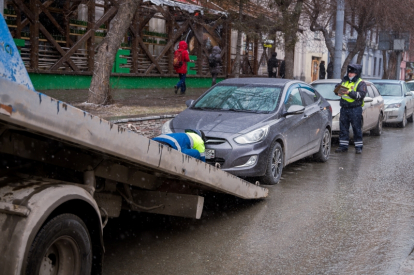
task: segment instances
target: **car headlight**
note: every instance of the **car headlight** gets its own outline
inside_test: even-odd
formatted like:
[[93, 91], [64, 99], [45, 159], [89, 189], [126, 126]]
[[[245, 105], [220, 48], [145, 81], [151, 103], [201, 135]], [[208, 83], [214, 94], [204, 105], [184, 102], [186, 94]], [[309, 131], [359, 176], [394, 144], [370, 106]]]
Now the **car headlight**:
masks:
[[339, 121], [340, 119], [340, 114], [338, 113], [337, 115], [333, 117], [332, 121]]
[[258, 142], [264, 139], [266, 136], [268, 132], [269, 128], [269, 126], [265, 126], [260, 128], [259, 128], [248, 133], [234, 138], [234, 141], [239, 144], [248, 144]]
[[400, 103], [393, 103], [395, 104], [390, 104], [385, 106], [386, 109], [396, 108], [400, 108], [402, 104]]
[[172, 119], [167, 121], [163, 124], [163, 125], [161, 130], [162, 134], [167, 134], [172, 133], [172, 131], [170, 125], [172, 121]]

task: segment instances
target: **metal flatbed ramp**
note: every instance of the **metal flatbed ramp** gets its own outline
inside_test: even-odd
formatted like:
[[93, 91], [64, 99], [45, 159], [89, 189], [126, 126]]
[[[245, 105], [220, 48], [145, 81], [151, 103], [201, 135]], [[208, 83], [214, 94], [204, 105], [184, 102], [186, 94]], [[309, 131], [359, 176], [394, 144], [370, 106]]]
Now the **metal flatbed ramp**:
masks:
[[167, 147], [138, 134], [116, 126], [107, 121], [67, 104], [40, 93], [29, 90], [22, 85], [18, 86], [8, 81], [1, 81], [0, 86], [0, 121], [23, 127], [37, 133], [50, 136], [79, 146], [98, 151], [131, 163], [146, 167], [155, 173], [167, 174], [183, 180], [187, 180], [209, 188], [245, 199], [255, 199], [267, 197], [268, 189], [250, 183], [226, 172]]

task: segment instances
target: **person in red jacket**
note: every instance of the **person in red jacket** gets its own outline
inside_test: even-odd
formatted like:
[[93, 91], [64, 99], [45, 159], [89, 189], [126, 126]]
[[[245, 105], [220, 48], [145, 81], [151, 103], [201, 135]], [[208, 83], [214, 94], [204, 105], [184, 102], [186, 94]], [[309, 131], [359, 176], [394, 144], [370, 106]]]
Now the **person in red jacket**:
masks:
[[185, 94], [186, 88], [185, 79], [186, 81], [187, 67], [187, 62], [190, 62], [189, 57], [188, 50], [187, 52], [188, 47], [187, 43], [184, 41], [180, 41], [179, 44], [178, 48], [174, 53], [174, 66], [175, 70], [179, 75], [179, 81], [176, 86], [174, 86], [175, 90], [175, 94], [177, 94], [178, 89], [182, 88], [181, 89], [181, 94]]

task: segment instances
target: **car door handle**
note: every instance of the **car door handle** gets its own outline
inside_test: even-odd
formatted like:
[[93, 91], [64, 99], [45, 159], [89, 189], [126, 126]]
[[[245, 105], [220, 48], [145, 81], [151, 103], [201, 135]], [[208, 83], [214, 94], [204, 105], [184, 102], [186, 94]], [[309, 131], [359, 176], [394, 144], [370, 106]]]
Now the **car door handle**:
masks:
[[309, 116], [306, 114], [304, 114], [305, 119], [307, 117]]

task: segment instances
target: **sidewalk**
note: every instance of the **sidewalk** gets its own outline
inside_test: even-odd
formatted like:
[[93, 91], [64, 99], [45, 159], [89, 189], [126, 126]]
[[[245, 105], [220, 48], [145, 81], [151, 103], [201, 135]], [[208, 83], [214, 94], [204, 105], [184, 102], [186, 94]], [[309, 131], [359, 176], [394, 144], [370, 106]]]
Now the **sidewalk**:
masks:
[[187, 89], [186, 95], [176, 95], [173, 88], [169, 89], [119, 89], [111, 91], [114, 99], [114, 103], [107, 106], [97, 107], [93, 107], [85, 103], [88, 96], [88, 90], [43, 90], [41, 92], [54, 98], [68, 103], [92, 114], [108, 120], [114, 120], [135, 117], [144, 117], [157, 115], [176, 114], [186, 109], [185, 101], [191, 99], [196, 99], [207, 90], [207, 88], [197, 89]]

